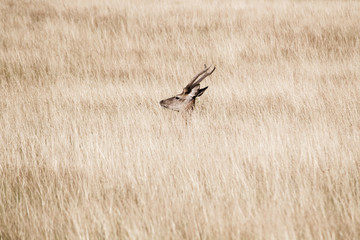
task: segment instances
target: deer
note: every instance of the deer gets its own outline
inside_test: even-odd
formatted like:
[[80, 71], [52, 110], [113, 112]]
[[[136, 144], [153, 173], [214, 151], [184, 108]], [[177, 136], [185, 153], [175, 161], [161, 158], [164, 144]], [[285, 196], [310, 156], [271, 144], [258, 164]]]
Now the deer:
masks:
[[205, 78], [209, 76], [215, 71], [216, 67], [214, 66], [212, 70], [209, 73], [208, 71], [212, 66], [207, 67], [204, 64], [205, 69], [196, 75], [183, 89], [182, 93], [176, 95], [172, 97], [160, 101], [160, 105], [165, 108], [179, 112], [181, 112], [183, 117], [187, 115], [192, 112], [195, 106], [195, 101], [197, 97], [199, 97], [207, 90], [208, 86], [204, 87], [205, 88], [200, 88], [200, 84]]

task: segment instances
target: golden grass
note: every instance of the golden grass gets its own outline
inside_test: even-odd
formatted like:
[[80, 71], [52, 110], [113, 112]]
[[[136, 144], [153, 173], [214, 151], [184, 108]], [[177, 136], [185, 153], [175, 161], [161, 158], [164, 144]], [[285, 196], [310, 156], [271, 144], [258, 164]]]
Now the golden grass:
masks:
[[[60, 1], [51, 0], [24, 1], [2, 0], [0, 4], [0, 179], [0, 239], [333, 239], [360, 239], [360, 3], [349, 1], [274, 1], [270, 2], [226, 1]], [[187, 125], [177, 113], [161, 108], [157, 102], [177, 93], [205, 64], [216, 64], [218, 70], [201, 85], [210, 87], [199, 100], [190, 121]]]

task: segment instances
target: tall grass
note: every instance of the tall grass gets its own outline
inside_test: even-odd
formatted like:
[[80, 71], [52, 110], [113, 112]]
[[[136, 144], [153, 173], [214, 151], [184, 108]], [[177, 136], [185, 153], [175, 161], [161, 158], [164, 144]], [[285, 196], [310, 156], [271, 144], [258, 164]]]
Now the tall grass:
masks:
[[[0, 239], [270, 239], [356, 239], [360, 236], [360, 3], [355, 1], [274, 1], [270, 2], [230, 1], [49, 1], [1, 0], [0, 5], [0, 224]], [[177, 113], [161, 108], [157, 102], [179, 92], [191, 78], [202, 69], [204, 63], [217, 65], [217, 70], [201, 84], [210, 87], [198, 102], [190, 120], [187, 125]]]

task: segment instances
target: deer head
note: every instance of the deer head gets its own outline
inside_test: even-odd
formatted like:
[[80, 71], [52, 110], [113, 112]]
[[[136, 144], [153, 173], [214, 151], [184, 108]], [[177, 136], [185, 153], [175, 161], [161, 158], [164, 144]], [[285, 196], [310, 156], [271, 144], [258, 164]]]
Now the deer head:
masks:
[[215, 71], [216, 67], [214, 67], [209, 73], [208, 70], [209, 70], [211, 66], [207, 68], [205, 64], [205, 69], [195, 76], [187, 85], [183, 90], [183, 92], [177, 95], [167, 99], [160, 101], [160, 105], [165, 108], [167, 108], [175, 111], [184, 112], [190, 111], [194, 108], [195, 104], [195, 99], [203, 94], [208, 87], [202, 88], [200, 88], [200, 82], [210, 75]]

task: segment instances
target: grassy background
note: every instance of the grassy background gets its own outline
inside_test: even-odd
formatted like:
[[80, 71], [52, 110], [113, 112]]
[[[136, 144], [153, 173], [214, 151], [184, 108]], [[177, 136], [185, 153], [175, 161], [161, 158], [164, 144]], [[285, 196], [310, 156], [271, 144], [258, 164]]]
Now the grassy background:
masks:
[[[212, 239], [356, 239], [360, 236], [360, 3], [355, 1], [274, 1], [270, 2], [230, 1], [51, 1], [0, 0], [0, 239]], [[177, 113], [161, 108], [158, 102], [179, 92], [192, 77], [203, 68], [204, 63], [217, 65], [217, 70], [201, 84], [210, 87], [199, 100], [191, 119], [187, 126]]]

